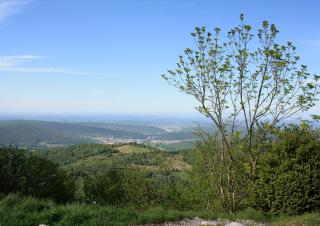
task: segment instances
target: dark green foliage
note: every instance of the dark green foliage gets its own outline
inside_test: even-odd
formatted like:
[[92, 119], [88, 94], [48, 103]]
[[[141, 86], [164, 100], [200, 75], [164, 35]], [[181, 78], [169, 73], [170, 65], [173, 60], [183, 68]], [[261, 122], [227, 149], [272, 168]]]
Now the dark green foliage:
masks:
[[125, 194], [124, 187], [122, 181], [122, 175], [123, 175], [121, 170], [111, 169], [104, 173], [99, 172], [94, 175], [87, 178], [84, 183], [84, 190], [88, 201], [93, 202], [115, 206], [120, 206], [123, 202]]
[[184, 178], [178, 177], [173, 174], [169, 172], [165, 173], [158, 175], [153, 175], [153, 177], [149, 178], [149, 182], [150, 186], [149, 190], [150, 194], [148, 198], [151, 205], [154, 206], [161, 206], [167, 208], [180, 210], [191, 209], [189, 203], [184, 195], [184, 188], [183, 186], [184, 182]]
[[48, 150], [44, 150], [35, 151], [36, 154], [40, 156], [44, 157], [60, 165], [67, 165], [75, 162], [79, 160], [94, 156], [101, 155], [101, 154], [106, 155], [110, 157], [113, 153], [117, 153], [118, 152], [114, 147], [110, 145], [100, 144], [81, 144], [77, 145], [73, 145], [65, 147], [62, 147], [52, 148]]
[[259, 165], [257, 183], [252, 202], [254, 207], [276, 214], [288, 214], [293, 215], [320, 209], [320, 141], [318, 135], [305, 124], [299, 126], [290, 126], [277, 132], [275, 141], [272, 144], [270, 149], [263, 155]]
[[178, 153], [182, 155], [183, 157], [183, 161], [191, 165], [194, 165], [195, 163], [195, 150], [193, 149], [189, 150], [183, 150], [175, 152]]
[[75, 189], [74, 181], [63, 171], [59, 169], [57, 165], [46, 159], [30, 154], [25, 151], [12, 148], [0, 148], [0, 193], [7, 193], [18, 192], [24, 195], [46, 198], [50, 198], [60, 202], [64, 202], [72, 199]]
[[121, 157], [123, 158], [119, 158], [115, 163], [118, 165], [120, 165], [124, 166], [132, 164], [136, 165], [153, 166], [160, 165], [166, 156], [170, 155], [164, 152], [154, 151], [151, 152], [145, 153], [134, 153], [127, 155]]

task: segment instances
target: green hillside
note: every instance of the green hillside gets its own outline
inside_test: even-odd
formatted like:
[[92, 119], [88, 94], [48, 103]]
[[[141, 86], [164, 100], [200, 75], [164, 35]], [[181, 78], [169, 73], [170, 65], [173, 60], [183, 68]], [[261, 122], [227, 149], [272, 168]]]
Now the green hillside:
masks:
[[71, 144], [86, 143], [91, 142], [90, 139], [85, 138], [66, 133], [61, 130], [46, 126], [40, 122], [28, 121], [0, 121], [0, 145], [12, 145], [20, 147], [26, 147], [31, 148], [52, 145], [66, 145]]
[[60, 165], [65, 165], [93, 156], [101, 154], [111, 153], [115, 151], [115, 150], [111, 145], [95, 144], [80, 144], [78, 145], [74, 145], [63, 147], [52, 148], [47, 150], [42, 150], [34, 151], [35, 154], [39, 155], [48, 159]]
[[121, 145], [119, 146], [115, 145], [93, 144], [82, 144], [65, 147], [53, 148], [48, 150], [44, 150], [35, 151], [34, 153], [50, 160], [56, 163], [66, 170], [71, 171], [77, 174], [90, 174], [99, 170], [112, 167], [117, 167], [121, 168], [126, 167], [140, 167], [149, 171], [156, 172], [160, 170], [179, 171], [190, 168], [190, 166], [186, 159], [188, 153], [184, 152], [167, 152], [154, 148], [136, 144]]

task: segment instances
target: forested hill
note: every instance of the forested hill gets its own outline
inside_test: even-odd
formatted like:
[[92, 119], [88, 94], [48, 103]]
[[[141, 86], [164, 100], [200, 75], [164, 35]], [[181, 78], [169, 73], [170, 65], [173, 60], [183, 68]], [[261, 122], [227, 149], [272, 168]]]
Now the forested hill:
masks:
[[165, 133], [165, 131], [159, 128], [144, 126], [120, 125], [104, 123], [68, 123], [58, 122], [36, 121], [30, 121], [18, 120], [16, 121], [0, 121], [0, 145], [13, 145], [21, 147], [33, 147], [51, 145], [62, 145], [95, 142], [90, 138], [95, 137], [110, 137], [123, 138], [142, 139], [149, 135]]

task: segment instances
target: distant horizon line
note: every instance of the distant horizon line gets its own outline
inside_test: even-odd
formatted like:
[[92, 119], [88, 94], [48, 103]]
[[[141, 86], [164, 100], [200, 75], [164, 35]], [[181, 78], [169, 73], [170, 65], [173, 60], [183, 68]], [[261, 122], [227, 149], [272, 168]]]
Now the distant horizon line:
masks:
[[[200, 113], [195, 111], [193, 112], [134, 112], [52, 112], [54, 113], [46, 112], [0, 112], [0, 120], [23, 120], [56, 121], [115, 121], [120, 121], [135, 120], [139, 121], [148, 120], [182, 120], [211, 121]], [[307, 119], [311, 118], [312, 112], [304, 112], [304, 113], [293, 116], [289, 119], [286, 120], [290, 121], [294, 121], [302, 119]]]
[[21, 120], [47, 121], [109, 121], [141, 121], [176, 120], [181, 121], [179, 120], [198, 121], [205, 121], [209, 120], [199, 113], [137, 113], [0, 113], [0, 121]]
[[145, 115], [155, 116], [166, 115], [200, 115], [201, 117], [201, 114], [196, 112], [56, 112], [52, 113], [48, 112], [0, 112], [0, 115], [4, 116], [5, 115], [10, 116], [10, 115], [14, 116], [19, 115], [26, 115], [31, 116], [29, 115], [36, 116], [40, 115], [57, 116], [65, 115], [68, 116], [78, 116], [76, 115], [83, 116], [100, 116], [117, 115], [130, 116], [130, 115], [134, 116]]

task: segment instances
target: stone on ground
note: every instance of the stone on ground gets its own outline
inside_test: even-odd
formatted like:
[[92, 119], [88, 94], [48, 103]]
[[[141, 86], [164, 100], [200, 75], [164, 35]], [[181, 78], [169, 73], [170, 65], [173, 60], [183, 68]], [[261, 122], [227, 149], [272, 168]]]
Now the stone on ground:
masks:
[[245, 226], [243, 224], [236, 222], [231, 222], [225, 225], [226, 226]]

